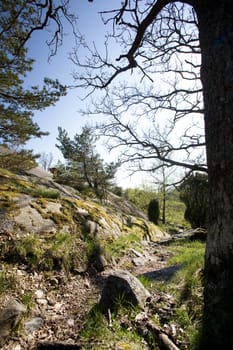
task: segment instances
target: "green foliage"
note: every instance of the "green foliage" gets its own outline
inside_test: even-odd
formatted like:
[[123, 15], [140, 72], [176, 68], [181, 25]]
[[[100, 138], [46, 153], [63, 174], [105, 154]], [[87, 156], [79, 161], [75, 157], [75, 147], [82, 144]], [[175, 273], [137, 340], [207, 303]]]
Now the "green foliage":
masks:
[[134, 189], [129, 189], [125, 190], [125, 194], [126, 198], [136, 205], [137, 207], [146, 213], [147, 213], [148, 206], [150, 201], [156, 196], [156, 192], [148, 188], [142, 189], [136, 188]]
[[[31, 2], [23, 0], [17, 0], [13, 2], [8, 0], [2, 0], [0, 3], [0, 59], [1, 63], [0, 70], [0, 144], [4, 144], [13, 150], [17, 149], [26, 143], [32, 137], [40, 137], [48, 133], [41, 131], [37, 123], [34, 122], [32, 118], [35, 110], [41, 110], [56, 103], [60, 97], [66, 94], [66, 88], [57, 81], [45, 77], [43, 87], [35, 86], [25, 89], [24, 82], [24, 77], [32, 70], [33, 64], [33, 60], [27, 57], [27, 50], [24, 45], [32, 28], [39, 24], [41, 14], [40, 9]], [[14, 151], [14, 155], [9, 154], [0, 159], [1, 167], [6, 166], [11, 170], [30, 167], [35, 159], [30, 151], [24, 151], [18, 152]]]
[[[167, 191], [166, 196], [166, 225], [163, 226], [166, 231], [172, 231], [176, 230], [176, 226], [179, 225], [185, 226], [189, 226], [189, 223], [184, 219], [185, 205], [180, 199], [179, 192], [174, 189]], [[162, 197], [160, 192], [153, 191], [150, 187], [146, 187], [142, 189], [134, 188], [136, 189], [127, 189], [124, 193], [125, 197], [133, 203], [140, 209], [147, 214], [149, 202], [156, 197], [159, 201], [160, 207], [162, 206]]]
[[0, 149], [0, 165], [1, 167], [16, 173], [20, 173], [21, 172], [32, 168], [36, 166], [36, 160], [38, 157], [38, 155], [34, 155], [32, 151], [30, 150], [10, 151], [10, 153], [2, 154]]
[[122, 197], [124, 192], [123, 193], [123, 188], [119, 186], [115, 186], [113, 185], [111, 189], [111, 192], [120, 197]]
[[162, 225], [165, 231], [172, 234], [177, 232], [177, 228], [180, 227], [186, 228], [190, 228], [190, 224], [189, 222], [185, 220], [184, 216], [185, 210], [186, 209], [185, 205], [180, 199], [180, 195], [178, 191], [176, 190], [171, 190], [167, 192], [166, 197], [167, 195], [166, 202], [166, 224]]
[[158, 223], [160, 214], [159, 203], [158, 199], [153, 199], [149, 202], [148, 209], [148, 217], [150, 221], [157, 225]]
[[180, 189], [180, 196], [181, 200], [185, 203], [186, 207], [185, 215], [185, 219], [188, 220], [193, 228], [197, 228], [199, 227], [206, 228], [207, 223], [208, 205], [208, 176], [200, 173], [196, 173], [191, 175], [181, 184]]
[[59, 134], [57, 139], [60, 144], [56, 145], [61, 151], [64, 157], [67, 161], [67, 165], [61, 165], [58, 169], [56, 180], [62, 183], [66, 183], [74, 187], [80, 191], [83, 191], [86, 187], [90, 188], [101, 200], [105, 195], [105, 193], [115, 175], [118, 165], [114, 163], [104, 164], [100, 156], [95, 150], [95, 145], [97, 138], [95, 137], [91, 128], [84, 126], [81, 134], [75, 134], [73, 140], [70, 139], [66, 131], [60, 127], [58, 128]]
[[36, 198], [43, 198], [52, 199], [56, 199], [60, 198], [60, 192], [59, 192], [55, 190], [37, 189], [25, 188], [20, 192], [28, 194]]

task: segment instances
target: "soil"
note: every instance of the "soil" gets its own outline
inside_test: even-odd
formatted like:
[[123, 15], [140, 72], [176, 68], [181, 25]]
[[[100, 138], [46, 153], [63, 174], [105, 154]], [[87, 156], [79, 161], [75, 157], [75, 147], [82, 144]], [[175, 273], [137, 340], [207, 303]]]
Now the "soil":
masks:
[[[76, 344], [80, 342], [79, 333], [87, 314], [93, 306], [99, 299], [104, 280], [108, 272], [107, 270], [102, 273], [94, 273], [94, 270], [84, 274], [71, 274], [67, 275], [63, 272], [51, 273], [28, 271], [24, 265], [17, 265], [13, 268], [18, 277], [17, 295], [23, 302], [28, 299], [28, 309], [30, 310], [25, 317], [25, 323], [37, 317], [43, 322], [40, 328], [27, 334], [23, 329], [18, 329], [18, 336], [10, 337], [1, 349], [6, 350], [32, 350], [37, 348], [37, 344], [44, 341], [71, 344]], [[171, 256], [166, 246], [144, 242], [139, 251], [132, 249], [128, 251], [126, 255], [117, 261], [115, 268], [126, 268], [136, 276], [144, 276], [150, 279], [169, 280], [179, 267], [176, 266], [168, 268], [166, 266], [167, 259]], [[29, 294], [33, 296], [30, 300]]]

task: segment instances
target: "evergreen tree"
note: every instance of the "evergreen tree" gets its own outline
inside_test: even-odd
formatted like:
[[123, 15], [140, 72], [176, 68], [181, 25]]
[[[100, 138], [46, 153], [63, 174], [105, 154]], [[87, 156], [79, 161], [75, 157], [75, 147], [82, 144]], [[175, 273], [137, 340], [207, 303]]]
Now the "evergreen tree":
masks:
[[72, 185], [80, 190], [81, 190], [87, 186], [101, 199], [105, 193], [115, 175], [118, 165], [112, 162], [106, 165], [95, 150], [95, 144], [97, 140], [97, 137], [93, 135], [92, 129], [84, 125], [81, 134], [75, 134], [73, 140], [68, 136], [67, 131], [59, 127], [58, 130], [59, 134], [57, 139], [60, 144], [56, 145], [61, 151], [67, 162], [66, 166], [63, 170], [63, 182], [65, 178]]
[[[56, 103], [58, 99], [66, 93], [66, 88], [56, 80], [45, 78], [43, 87], [33, 86], [28, 89], [24, 87], [24, 79], [33, 67], [33, 60], [28, 57], [28, 51], [25, 47], [25, 42], [33, 26], [39, 24], [39, 8], [29, 2], [22, 0], [17, 0], [13, 2], [8, 0], [2, 0], [0, 3], [0, 67], [0, 144], [5, 144], [10, 148], [15, 150], [26, 143], [32, 137], [40, 137], [48, 133], [41, 131], [37, 123], [33, 122], [33, 114], [35, 110], [42, 110], [47, 107]], [[30, 158], [32, 154], [29, 151], [27, 155]], [[25, 151], [24, 156], [27, 156]]]

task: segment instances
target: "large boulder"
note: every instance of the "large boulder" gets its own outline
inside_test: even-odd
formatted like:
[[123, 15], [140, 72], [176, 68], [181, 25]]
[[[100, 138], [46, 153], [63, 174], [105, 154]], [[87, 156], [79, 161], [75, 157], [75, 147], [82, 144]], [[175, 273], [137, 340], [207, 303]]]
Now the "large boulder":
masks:
[[116, 310], [121, 305], [131, 305], [138, 306], [144, 310], [146, 303], [151, 296], [149, 292], [142, 284], [137, 278], [127, 271], [121, 270], [113, 270], [108, 276], [100, 298], [99, 305], [100, 310], [104, 313], [108, 313], [108, 310], [112, 311]]

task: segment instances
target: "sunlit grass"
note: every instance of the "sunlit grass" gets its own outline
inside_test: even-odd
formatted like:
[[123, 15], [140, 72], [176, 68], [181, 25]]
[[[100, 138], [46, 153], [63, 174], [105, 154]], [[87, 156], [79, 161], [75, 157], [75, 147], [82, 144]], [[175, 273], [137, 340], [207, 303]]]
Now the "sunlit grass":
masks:
[[[119, 308], [117, 314], [112, 313], [107, 316], [102, 314], [98, 308], [98, 306], [94, 306], [91, 310], [87, 316], [86, 321], [80, 334], [81, 341], [85, 344], [83, 347], [84, 350], [94, 349], [98, 350], [107, 348], [111, 349], [134, 350], [139, 350], [148, 349], [141, 337], [136, 330], [129, 326], [131, 322], [139, 311], [137, 308], [131, 307], [126, 308], [124, 307]], [[128, 322], [124, 323], [125, 318]]]
[[204, 258], [205, 244], [198, 241], [191, 242], [185, 241], [173, 244], [170, 248], [174, 255], [168, 262], [169, 265], [178, 264], [182, 266], [175, 275], [169, 287], [169, 291], [175, 295], [177, 300], [177, 304], [176, 311], [173, 317], [174, 322], [178, 323], [184, 330], [185, 341], [189, 343], [189, 350], [194, 349], [198, 340], [198, 336], [201, 324], [203, 305], [203, 278]]
[[131, 233], [133, 234], [129, 234], [123, 235], [120, 237], [107, 244], [105, 248], [106, 252], [107, 253], [111, 256], [117, 257], [120, 256], [124, 255], [125, 252], [130, 248], [137, 247], [138, 249], [138, 244], [140, 241], [140, 237], [135, 234]]

